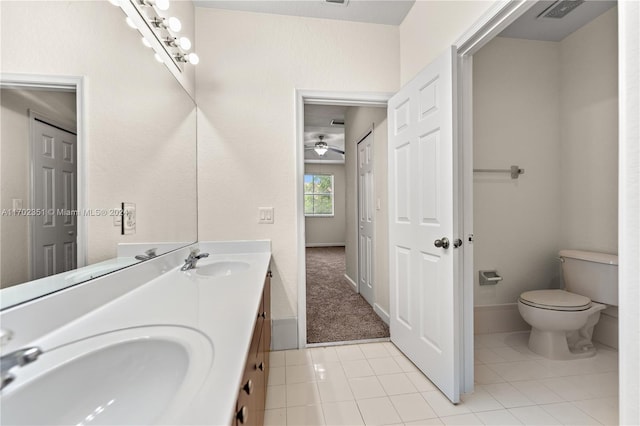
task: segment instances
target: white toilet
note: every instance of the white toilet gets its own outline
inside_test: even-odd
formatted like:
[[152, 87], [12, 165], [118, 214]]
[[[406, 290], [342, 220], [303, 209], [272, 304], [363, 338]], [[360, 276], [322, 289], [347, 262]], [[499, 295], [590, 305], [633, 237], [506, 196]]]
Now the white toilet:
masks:
[[595, 356], [596, 350], [591, 341], [593, 329], [599, 320], [601, 311], [609, 305], [618, 306], [618, 259], [616, 255], [574, 250], [562, 250], [559, 254], [561, 259], [565, 290], [538, 290], [522, 293], [518, 302], [518, 309], [524, 320], [532, 326], [528, 347], [534, 352], [549, 359], [565, 360]]

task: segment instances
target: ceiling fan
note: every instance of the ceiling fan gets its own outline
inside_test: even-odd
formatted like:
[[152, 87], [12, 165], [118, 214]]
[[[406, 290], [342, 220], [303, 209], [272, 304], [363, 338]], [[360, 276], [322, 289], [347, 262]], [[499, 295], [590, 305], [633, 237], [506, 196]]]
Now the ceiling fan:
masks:
[[324, 140], [325, 136], [320, 134], [318, 137], [319, 140], [315, 142], [312, 146], [306, 146], [304, 150], [313, 150], [320, 156], [324, 156], [328, 151], [332, 151], [344, 155], [345, 151], [336, 147], [328, 145]]

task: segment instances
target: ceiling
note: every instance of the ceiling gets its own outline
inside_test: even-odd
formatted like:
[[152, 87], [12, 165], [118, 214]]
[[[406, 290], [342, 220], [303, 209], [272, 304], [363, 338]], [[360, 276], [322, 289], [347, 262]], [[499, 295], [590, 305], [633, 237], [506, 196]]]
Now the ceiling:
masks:
[[[345, 147], [344, 134], [344, 126], [331, 125], [331, 121], [335, 119], [344, 121], [347, 108], [347, 106], [313, 105], [306, 104], [304, 107], [304, 139], [305, 147], [313, 147], [315, 142], [319, 141], [319, 135], [325, 136], [323, 140], [329, 145], [344, 151]], [[309, 160], [318, 161], [344, 161], [344, 156], [333, 151], [329, 151], [320, 157], [313, 149], [305, 149], [305, 161]]]
[[323, 0], [194, 0], [195, 7], [205, 7], [254, 12], [306, 17], [330, 19], [392, 25], [399, 25], [403, 20], [415, 2], [415, 0], [348, 0], [346, 5], [330, 3]]
[[524, 39], [546, 41], [560, 41], [617, 4], [616, 0], [588, 0], [578, 6], [562, 18], [558, 19], [550, 18], [537, 18], [540, 14], [556, 2], [556, 1], [543, 0], [538, 2], [508, 27], [499, 34], [498, 36]]

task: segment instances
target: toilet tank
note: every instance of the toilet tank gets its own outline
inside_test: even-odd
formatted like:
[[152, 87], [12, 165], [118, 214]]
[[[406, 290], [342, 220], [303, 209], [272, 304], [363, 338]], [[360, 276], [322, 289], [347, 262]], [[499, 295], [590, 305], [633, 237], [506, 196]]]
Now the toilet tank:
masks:
[[610, 254], [573, 250], [560, 250], [559, 255], [563, 262], [562, 267], [563, 276], [566, 290], [570, 292], [589, 297], [593, 301], [609, 305], [618, 306], [618, 256]]

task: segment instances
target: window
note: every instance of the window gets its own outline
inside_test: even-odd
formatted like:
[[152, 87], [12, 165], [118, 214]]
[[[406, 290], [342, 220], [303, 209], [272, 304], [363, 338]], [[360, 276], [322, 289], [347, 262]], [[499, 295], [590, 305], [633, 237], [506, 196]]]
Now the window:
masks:
[[304, 179], [304, 200], [305, 216], [334, 216], [334, 176], [323, 174], [305, 174]]

